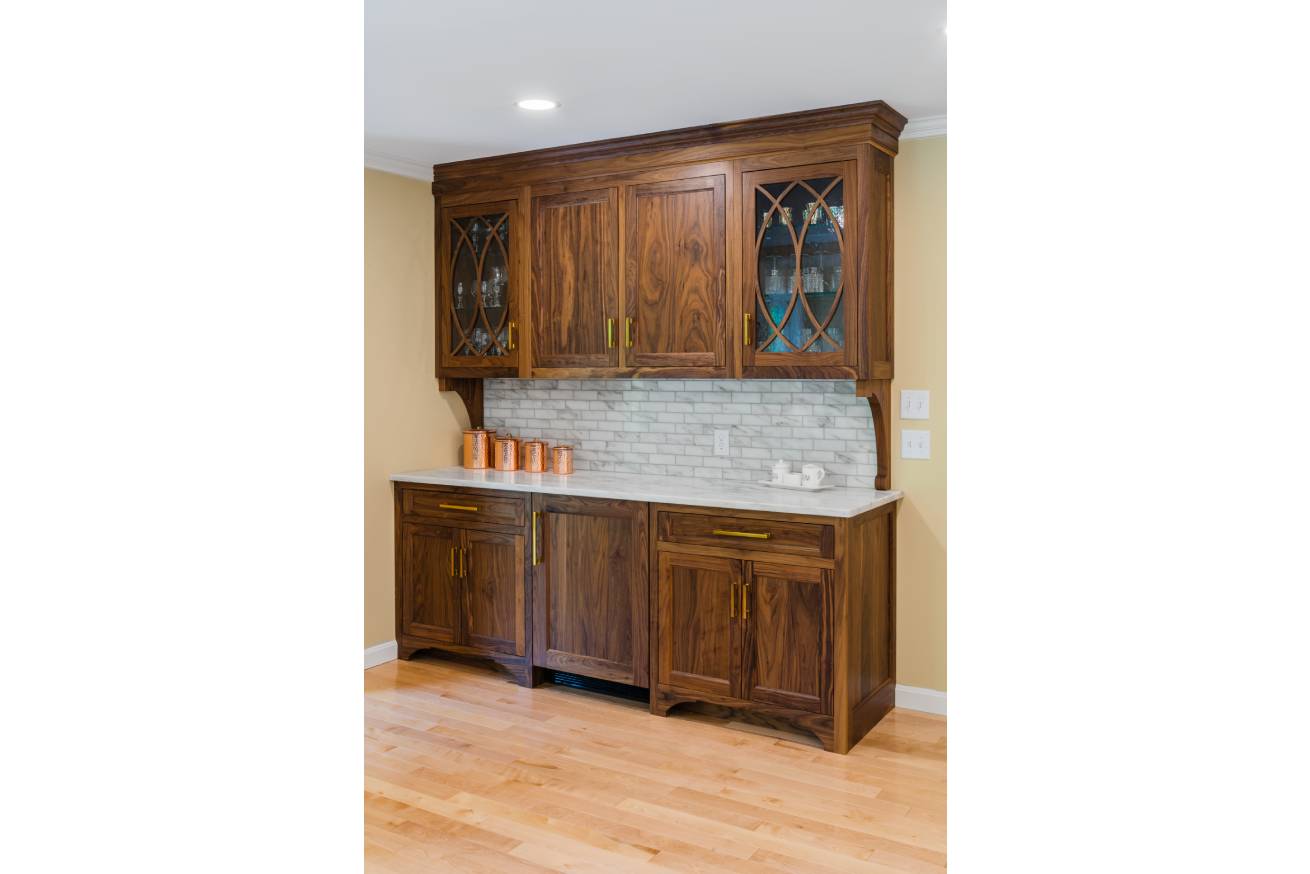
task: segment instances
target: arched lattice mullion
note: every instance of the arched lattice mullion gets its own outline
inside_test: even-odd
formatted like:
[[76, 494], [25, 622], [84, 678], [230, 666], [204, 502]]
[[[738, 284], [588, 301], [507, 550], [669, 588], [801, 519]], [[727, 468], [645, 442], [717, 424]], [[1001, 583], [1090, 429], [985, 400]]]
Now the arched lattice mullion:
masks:
[[[838, 222], [835, 214], [827, 201], [827, 197], [843, 179], [838, 175], [827, 187], [819, 198], [820, 204], [828, 215], [834, 229], [834, 233], [837, 239], [842, 265], [846, 264], [847, 260], [844, 242], [844, 229]], [[840, 345], [828, 332], [828, 328], [831, 324], [839, 308], [847, 282], [847, 271], [843, 268], [842, 279], [835, 292], [826, 320], [818, 328], [815, 339], [820, 335], [826, 338], [835, 348]]]
[[[765, 302], [759, 281], [758, 254], [772, 216], [777, 213], [780, 219], [784, 218], [781, 202], [795, 188], [797, 183], [793, 182], [784, 189], [776, 198], [762, 186], [756, 189], [770, 200], [773, 204], [762, 220], [756, 242], [757, 263], [754, 272], [757, 302], [762, 313], [772, 329], [770, 335], [763, 343], [757, 344], [757, 348], [766, 349], [776, 339], [780, 339], [793, 350], [797, 348], [782, 333], [781, 325], [785, 325], [794, 307], [795, 288], [780, 324], [774, 321]], [[795, 234], [789, 222], [784, 222], [792, 239], [794, 253], [797, 242]]]
[[[803, 290], [803, 277], [801, 273], [801, 260], [804, 240], [813, 224], [813, 214], [808, 214], [803, 217], [801, 236], [797, 249], [797, 285], [796, 296], [800, 298], [803, 310], [809, 322], [817, 330], [797, 351], [805, 352], [822, 337], [826, 337], [833, 345], [837, 345], [826, 333], [825, 328], [836, 309], [838, 299], [835, 295], [828, 319], [820, 323], [819, 318], [815, 315]], [[806, 182], [800, 181], [796, 183], [816, 199], [816, 210], [820, 206], [827, 210], [825, 197], [835, 186], [841, 177], [836, 177], [821, 194]], [[844, 263], [845, 259], [841, 234], [835, 231]]]
[[[457, 356], [461, 350], [467, 347], [471, 351], [476, 353], [468, 333], [459, 316], [454, 301], [453, 288], [448, 299], [452, 323], [459, 332], [460, 342], [450, 353]], [[452, 219], [451, 224], [459, 234], [461, 239], [455, 246], [448, 268], [448, 274], [453, 279], [455, 267], [461, 247], [467, 246], [470, 255], [476, 262], [477, 256], [476, 248], [457, 219]], [[470, 330], [476, 323], [476, 309], [473, 320], [469, 326]], [[477, 295], [476, 286], [471, 292], [476, 302]]]
[[[499, 228], [507, 221], [508, 215], [502, 215], [494, 225], [485, 217], [481, 217], [483, 222], [488, 225], [489, 229], [488, 239], [484, 245], [482, 254], [478, 261], [477, 268], [478, 286], [479, 292], [477, 296], [478, 304], [477, 315], [487, 330], [491, 341], [504, 355], [509, 353], [498, 337], [499, 325], [495, 329], [491, 325], [480, 292], [486, 258], [491, 249], [492, 240], [495, 240], [500, 249], [508, 270], [509, 260], [505, 247], [499, 238]], [[504, 324], [509, 310], [507, 301], [499, 324]], [[490, 351], [490, 346], [480, 354], [487, 355]]]

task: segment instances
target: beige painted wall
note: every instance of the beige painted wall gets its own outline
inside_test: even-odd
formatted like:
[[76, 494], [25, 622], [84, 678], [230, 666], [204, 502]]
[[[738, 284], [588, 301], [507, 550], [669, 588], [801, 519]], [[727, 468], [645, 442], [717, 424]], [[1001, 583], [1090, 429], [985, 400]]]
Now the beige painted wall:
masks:
[[[946, 137], [902, 141], [895, 165], [895, 375], [893, 390], [891, 473], [893, 486], [906, 492], [898, 515], [897, 680], [902, 684], [946, 691], [946, 149]], [[901, 426], [931, 431], [931, 458], [927, 460], [901, 460], [899, 451]], [[930, 390], [930, 419], [901, 422], [898, 414], [901, 388]]]
[[[946, 138], [903, 141], [896, 163], [896, 376], [893, 395], [892, 475], [894, 486], [908, 493], [898, 515], [898, 682], [909, 685], [946, 691], [946, 309], [945, 256]], [[439, 394], [434, 377], [432, 203], [427, 183], [366, 169], [365, 174], [365, 646], [394, 639], [393, 524], [388, 475], [393, 471], [458, 463], [459, 432], [468, 422], [461, 402], [451, 393]], [[899, 458], [899, 388], [931, 390], [930, 420], [908, 424], [932, 431], [932, 459], [904, 461]]]
[[365, 519], [365, 647], [394, 640], [393, 509], [388, 475], [397, 471], [458, 463], [459, 432], [468, 424], [462, 402], [453, 393], [439, 394], [433, 373], [435, 349], [434, 326], [433, 199], [427, 182], [365, 169], [365, 457], [364, 462]]

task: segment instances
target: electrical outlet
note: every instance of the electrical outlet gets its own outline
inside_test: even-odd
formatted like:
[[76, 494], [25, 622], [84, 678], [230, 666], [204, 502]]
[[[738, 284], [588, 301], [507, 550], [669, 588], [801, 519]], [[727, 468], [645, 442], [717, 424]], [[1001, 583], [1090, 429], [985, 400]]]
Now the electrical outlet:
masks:
[[930, 441], [931, 431], [921, 430], [901, 429], [901, 458], [906, 459], [930, 459]]
[[901, 400], [900, 419], [905, 420], [925, 420], [929, 418], [929, 390], [912, 390], [902, 389], [900, 392]]
[[729, 430], [714, 430], [714, 455], [724, 456], [728, 455], [730, 449]]

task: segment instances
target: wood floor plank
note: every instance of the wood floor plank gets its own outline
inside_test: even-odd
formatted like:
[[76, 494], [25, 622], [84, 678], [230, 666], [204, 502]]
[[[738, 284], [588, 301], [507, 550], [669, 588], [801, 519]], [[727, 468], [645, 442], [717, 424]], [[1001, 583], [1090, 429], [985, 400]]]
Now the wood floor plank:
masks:
[[653, 717], [642, 703], [551, 685], [528, 690], [477, 664], [424, 657], [387, 663], [365, 672], [365, 868], [371, 872], [509, 872], [515, 874], [642, 871], [717, 872], [866, 872], [928, 874], [946, 869], [946, 720], [932, 715], [893, 710], [847, 757], [825, 753], [806, 735], [776, 731], [695, 712]]

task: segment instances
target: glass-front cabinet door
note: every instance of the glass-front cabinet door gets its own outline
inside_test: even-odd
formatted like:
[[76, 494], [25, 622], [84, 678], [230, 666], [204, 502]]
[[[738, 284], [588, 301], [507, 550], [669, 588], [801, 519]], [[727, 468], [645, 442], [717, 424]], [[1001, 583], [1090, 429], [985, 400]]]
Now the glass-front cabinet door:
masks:
[[438, 303], [442, 327], [442, 365], [444, 369], [457, 368], [492, 370], [516, 367], [518, 359], [518, 281], [512, 233], [516, 233], [517, 208], [515, 200], [495, 203], [445, 208], [442, 213], [443, 259]]
[[742, 190], [747, 211], [743, 286], [746, 298], [743, 318], [745, 363], [748, 367], [815, 367], [854, 365], [856, 338], [852, 337], [857, 315], [854, 262], [855, 240], [852, 182], [855, 178], [854, 162], [833, 163], [744, 173]]

